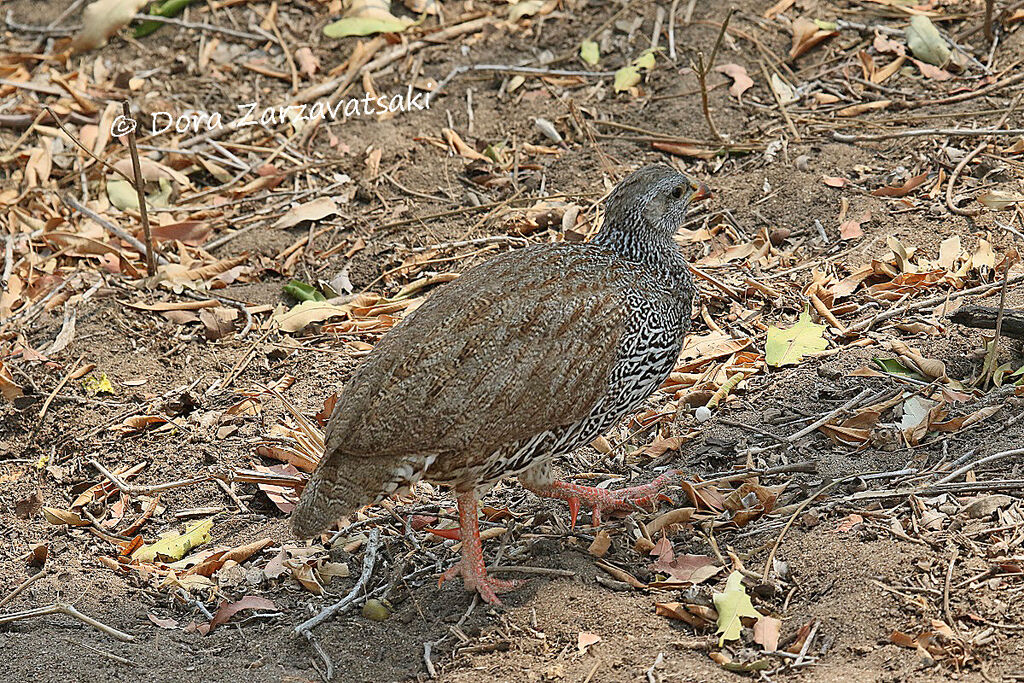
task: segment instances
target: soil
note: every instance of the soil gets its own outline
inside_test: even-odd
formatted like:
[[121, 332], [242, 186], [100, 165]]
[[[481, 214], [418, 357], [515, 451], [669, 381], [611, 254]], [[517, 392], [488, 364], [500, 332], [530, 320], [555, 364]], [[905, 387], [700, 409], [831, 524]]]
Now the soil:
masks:
[[[75, 339], [49, 363], [21, 363], [16, 378], [35, 387], [19, 405], [0, 404], [0, 599], [36, 572], [23, 557], [38, 542], [48, 545], [47, 574], [3, 608], [13, 612], [62, 601], [136, 639], [121, 643], [67, 616], [53, 615], [0, 625], [4, 681], [317, 681], [319, 660], [293, 627], [353, 587], [362, 556], [331, 551], [353, 571], [316, 598], [293, 580], [267, 580], [260, 570], [291, 537], [284, 513], [252, 483], [234, 486], [248, 509], [242, 512], [213, 481], [165, 490], [147, 539], [182, 523], [175, 513], [213, 507], [215, 542], [231, 547], [268, 537], [271, 542], [220, 595], [234, 599], [253, 593], [273, 600], [278, 617], [234, 619], [206, 636], [182, 628], [204, 616], [135, 572], [116, 573], [98, 560], [111, 547], [86, 530], [50, 525], [39, 515], [19, 515], [15, 507], [36, 493], [46, 507], [67, 509], [80, 491], [100, 480], [91, 459], [111, 469], [148, 463], [132, 483], [143, 486], [189, 478], [209, 466], [245, 468], [272, 463], [256, 456], [253, 443], [289, 414], [273, 400], [224, 437], [201, 417], [237, 403], [239, 394], [293, 375], [288, 397], [303, 414], [314, 415], [360, 362], [344, 337], [310, 334], [287, 339], [258, 331], [213, 342], [153, 313], [124, 307], [125, 292], [106, 286], [78, 307]], [[649, 162], [671, 162], [710, 184], [715, 194], [706, 211], [727, 209], [748, 237], [784, 228], [807, 245], [804, 256], [824, 269], [830, 256], [849, 271], [889, 254], [888, 237], [936, 257], [941, 240], [958, 234], [969, 252], [985, 238], [1002, 254], [1014, 241], [989, 212], [975, 219], [949, 214], [940, 199], [908, 205], [863, 193], [850, 193], [848, 216], [872, 215], [860, 240], [837, 247], [840, 195], [821, 176], [856, 178], [872, 187], [897, 166], [926, 169], [943, 156], [943, 140], [932, 137], [855, 145], [833, 142], [824, 115], [794, 114], [803, 139], [794, 139], [766, 89], [752, 45], [728, 38], [717, 62], [743, 64], [756, 82], [757, 105], [740, 103], [722, 86], [709, 91], [712, 112], [722, 134], [732, 140], [787, 141], [769, 160], [762, 152], [703, 161], [669, 156], [606, 126], [591, 127], [607, 136], [583, 141], [575, 133], [566, 99], [571, 98], [589, 117], [685, 137], [709, 138], [696, 83], [683, 58], [649, 75], [641, 97], [614, 95], [607, 83], [573, 88], [528, 80], [521, 95], [498, 94], [506, 75], [473, 73], [456, 77], [429, 109], [382, 120], [360, 118], [325, 126], [307, 152], [330, 165], [296, 177], [295, 190], [324, 186], [347, 173], [359, 189], [296, 267], [295, 279], [330, 281], [345, 269], [353, 287], [396, 292], [406, 281], [392, 274], [416, 247], [502, 234], [501, 224], [482, 213], [427, 218], [392, 227], [378, 227], [509, 197], [510, 188], [486, 188], [467, 181], [466, 161], [422, 141], [451, 126], [468, 140], [554, 145], [537, 130], [536, 118], [548, 119], [570, 141], [514, 189], [567, 193], [593, 218], [595, 201], [608, 190], [606, 168], [622, 171]], [[728, 681], [739, 677], [708, 657], [718, 639], [655, 613], [654, 602], [710, 599], [712, 585], [684, 591], [613, 590], [587, 550], [594, 529], [565, 530], [565, 505], [536, 499], [510, 482], [483, 497], [484, 503], [516, 513], [515, 564], [571, 571], [573, 576], [533, 575], [498, 608], [478, 607], [460, 624], [472, 600], [456, 580], [437, 587], [434, 572], [393, 592], [390, 619], [377, 623], [350, 612], [319, 626], [315, 636], [336, 669], [336, 681], [425, 681], [424, 644], [438, 641], [430, 662], [445, 681]], [[915, 601], [916, 590], [939, 592], [950, 551], [863, 525], [843, 531], [839, 522], [862, 508], [841, 499], [856, 492], [852, 481], [834, 489], [832, 502], [798, 518], [776, 554], [787, 567], [787, 595], [755, 596], [755, 604], [783, 619], [783, 644], [813, 619], [817, 624], [816, 663], [772, 676], [809, 681], [1007, 681], [1024, 679], [1021, 582], [965, 591], [973, 564], [961, 561], [943, 613], [941, 600]], [[824, 414], [866, 389], [885, 390], [887, 379], [848, 376], [880, 353], [877, 348], [846, 347], [836, 354], [754, 376], [705, 423], [684, 412], [671, 429], [698, 435], [663, 462], [704, 478], [745, 464], [743, 452], [767, 442], [747, 424], [782, 435], [794, 431], [778, 421]], [[167, 28], [143, 40], [118, 38], [72, 63], [87, 68], [96, 58], [130, 74], [148, 74], [133, 99], [144, 111], [197, 109], [231, 112], [240, 98], [287, 102], [289, 84], [238, 68], [229, 81], [212, 79], [194, 68], [199, 32]], [[813, 460], [817, 474], [788, 478], [787, 501], [798, 501], [833, 480], [860, 472], [890, 472], [958, 458], [980, 444], [990, 453], [1020, 447], [1024, 423], [1003, 430], [973, 429], [911, 449], [898, 440], [852, 449], [811, 434], [783, 457], [768, 451], [749, 464], [761, 467]], [[456, 64], [513, 64], [542, 54], [573, 52], [615, 9], [592, 0], [510, 31], [496, 27], [423, 51], [422, 74], [440, 81]], [[891, 642], [892, 632], [920, 633], [936, 620], [971, 612], [993, 615], [1010, 627], [974, 648], [974, 659], [962, 670]], [[289, 45], [311, 47], [324, 74], [344, 62], [355, 41], [324, 39], [325, 4], [295, 1], [278, 3], [278, 22]], [[905, 340], [963, 382], [980, 374], [979, 331], [952, 325], [940, 336], [918, 335]], [[902, 112], [936, 116], [899, 126], [992, 126], [1012, 97], [1006, 91], [992, 97]], [[215, 253], [270, 264], [308, 228], [281, 229], [263, 220]], [[764, 525], [718, 532], [717, 546], [759, 573], [781, 529]], [[624, 63], [649, 45], [657, 4], [637, 1], [622, 16], [643, 19], [632, 36], [613, 30], [599, 68]], [[760, 313], [763, 324], [793, 324], [813, 269], [768, 279], [782, 299]], [[123, 436], [109, 428], [158, 395], [182, 418], [177, 428]], [[674, 30], [678, 46], [710, 50], [726, 10], [721, 3], [696, 3], [692, 22]], [[898, 20], [874, 5], [799, 0], [793, 14], [871, 22]], [[252, 304], [292, 304], [280, 289], [287, 279], [268, 270], [261, 281], [228, 285], [221, 294]], [[109, 378], [117, 393], [90, 397], [73, 384], [42, 406], [79, 357]], [[12, 0], [3, 7], [21, 24], [45, 25], [70, 3]], [[25, 345], [45, 349], [62, 328], [60, 306], [20, 331]], [[794, 65], [813, 73], [861, 39], [846, 32]], [[430, 266], [438, 273], [461, 271], [507, 247], [497, 243]], [[222, 23], [268, 12], [269, 3], [256, 2], [219, 13], [193, 13], [192, 20]], [[590, 446], [558, 461], [565, 473], [592, 472], [604, 459]], [[610, 558], [639, 576], [648, 561], [616, 534]], [[678, 553], [712, 554], [709, 538], [691, 528], [672, 539]], [[734, 26], [753, 32], [768, 3], [740, 0]], [[632, 454], [602, 469], [650, 477], [652, 458]], [[402, 89], [411, 64], [404, 62], [372, 79], [382, 93]], [[1024, 53], [1019, 31], [1004, 34], [996, 63], [1010, 66]], [[790, 34], [777, 28], [757, 32], [770, 54], [787, 54]], [[380, 169], [398, 182], [367, 181], [366, 151], [381, 150]], [[999, 478], [1024, 479], [1024, 457], [1001, 461]], [[900, 113], [847, 125], [885, 132]], [[967, 14], [966, 27], [980, 20], [976, 4], [960, 3], [943, 11]], [[1021, 343], [1006, 342], [1001, 360], [1021, 366]], [[1024, 289], [1010, 288], [1007, 305], [1024, 309]], [[1011, 398], [995, 425], [1022, 410]], [[597, 645], [578, 647], [580, 632], [600, 636]], [[816, 243], [815, 219], [822, 223], [831, 243]], [[685, 246], [694, 261], [704, 256], [702, 243]], [[382, 565], [392, 569], [399, 558], [390, 546]], [[738, 649], [757, 649], [748, 628]], [[366, 247], [349, 257], [344, 249], [362, 239]], [[1000, 173], [1019, 179], [1019, 167], [1007, 164]], [[152, 618], [173, 619], [177, 626], [164, 630]], [[214, 385], [239, 368], [231, 386]], [[486, 543], [489, 563], [500, 542]], [[996, 306], [997, 296], [969, 300]], [[472, 127], [465, 105], [472, 88]], [[446, 563], [456, 554], [436, 545]], [[2, 129], [5, 147], [18, 137]], [[945, 141], [970, 150], [973, 141]], [[623, 425], [611, 442], [633, 431]], [[709, 332], [698, 317], [695, 333]]]

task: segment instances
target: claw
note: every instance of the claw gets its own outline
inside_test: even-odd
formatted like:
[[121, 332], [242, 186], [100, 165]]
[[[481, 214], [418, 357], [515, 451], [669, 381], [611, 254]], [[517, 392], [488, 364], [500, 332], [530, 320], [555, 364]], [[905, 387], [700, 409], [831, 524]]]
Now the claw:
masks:
[[570, 512], [570, 529], [574, 529], [576, 525], [577, 520], [581, 505], [580, 497], [571, 497], [567, 499]]
[[426, 528], [427, 531], [441, 538], [452, 540], [461, 540], [461, 530], [457, 528], [449, 529], [440, 529]]

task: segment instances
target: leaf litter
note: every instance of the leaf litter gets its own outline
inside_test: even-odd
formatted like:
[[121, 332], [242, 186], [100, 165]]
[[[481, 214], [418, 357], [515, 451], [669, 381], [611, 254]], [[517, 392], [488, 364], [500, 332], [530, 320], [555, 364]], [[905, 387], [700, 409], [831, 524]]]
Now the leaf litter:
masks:
[[[153, 232], [162, 264], [147, 279], [144, 250], [96, 219], [113, 222], [139, 240], [137, 195], [116, 175], [93, 177], [87, 213], [25, 191], [71, 176], [63, 130], [36, 126], [10, 155], [26, 166], [17, 191], [0, 194], [13, 211], [2, 237], [12, 254], [0, 298], [0, 394], [12, 410], [40, 410], [48, 393], [129, 404], [134, 414], [111, 416], [101, 434], [111, 442], [141, 444], [194, 432], [224, 440], [245, 429], [251, 462], [225, 472], [203, 467], [171, 482], [105, 459], [113, 478], [86, 465], [85, 490], [44, 501], [36, 515], [74, 539], [95, 538], [96, 560], [118, 574], [219, 604], [206, 633], [244, 609], [275, 609], [274, 602], [244, 593], [236, 568], [255, 563], [268, 581], [289, 581], [318, 596], [349, 574], [320, 541], [308, 549], [277, 547], [268, 539], [231, 546], [218, 543], [218, 522], [181, 524], [169, 515], [202, 511], [171, 508], [153, 485], [196, 486], [214, 481], [246, 489], [244, 504], [266, 499], [265, 517], [285, 514], [320, 455], [327, 406], [277, 411], [289, 388], [265, 391], [229, 368], [221, 375], [218, 403], [179, 390], [160, 395], [99, 374], [85, 387], [72, 377], [77, 330], [98, 293], [111, 300], [132, 339], [170, 332], [178, 343], [236, 345], [268, 367], [291, 353], [330, 352], [355, 360], [477, 253], [542, 241], [581, 239], [600, 218], [589, 201], [533, 198], [523, 207], [508, 200], [480, 220], [485, 231], [508, 241], [400, 249], [381, 277], [360, 292], [269, 305], [248, 300], [243, 286], [294, 279], [308, 291], [326, 292], [309, 265], [332, 257], [350, 260], [367, 247], [365, 236], [321, 236], [319, 225], [356, 216], [352, 203], [366, 188], [330, 172], [315, 179], [331, 186], [324, 197], [294, 191], [302, 171], [259, 156], [238, 185], [228, 185], [233, 158], [210, 144], [199, 161], [173, 152], [143, 163], [148, 201], [155, 210]], [[847, 202], [872, 201], [864, 211], [825, 214], [820, 198], [810, 200], [822, 233], [792, 217], [739, 226], [724, 213], [708, 212], [678, 237], [698, 271], [704, 306], [678, 365], [652, 401], [635, 412], [616, 436], [596, 477], [614, 479], [624, 463], [663, 464], [703, 438], [706, 430], [793, 373], [842, 352], [870, 364], [834, 381], [877, 390], [859, 403], [837, 397], [790, 437], [769, 433], [722, 475], [683, 482], [670, 510], [636, 511], [596, 532], [588, 545], [596, 567], [634, 591], [674, 591], [678, 600], [656, 600], [657, 610], [699, 631], [717, 627], [722, 637], [714, 660], [731, 671], [792, 670], [817, 662], [821, 623], [790, 624], [768, 614], [783, 606], [758, 591], [793, 582], [772, 565], [761, 583], [711, 545], [706, 554], [676, 553], [683, 537], [705, 527], [719, 534], [772, 531], [793, 513], [834, 515], [823, 496], [800, 510], [802, 489], [787, 484], [818, 479], [771, 468], [792, 463], [768, 458], [776, 447], [796, 455], [804, 441], [847, 453], [897, 444], [926, 453], [1014, 422], [1010, 402], [1020, 394], [1011, 357], [993, 384], [971, 364], [939, 360], [926, 338], [949, 334], [946, 307], [965, 291], [995, 292], [1002, 273], [1017, 279], [994, 223], [933, 243], [912, 234], [887, 232], [882, 248], [845, 253], [906, 212], [944, 211], [943, 196], [956, 179], [984, 211], [1014, 213], [1021, 195], [1012, 181], [1022, 150], [995, 144], [984, 161], [1002, 166], [1001, 187], [990, 187], [981, 165], [950, 174], [967, 152], [956, 134], [924, 156], [874, 157], [870, 166], [820, 169], [826, 188]], [[912, 565], [912, 574], [932, 591], [915, 593], [919, 611], [891, 630], [893, 645], [913, 652], [928, 666], [974, 667], [1005, 623], [991, 592], [1019, 587], [1020, 500], [1013, 496], [979, 517], [988, 486], [1007, 486], [983, 463], [950, 461], [944, 453], [911, 473], [861, 481], [840, 503], [858, 506], [836, 529], [959, 549], [959, 562], [939, 554]], [[864, 32], [835, 15], [811, 20], [783, 1], [770, 11], [769, 25], [789, 42], [794, 68], [826, 54], [869, 82], [900, 91], [883, 97], [869, 87], [836, 88], [836, 75], [775, 67], [761, 74], [751, 35], [768, 29], [751, 25], [728, 32], [734, 56], [714, 69], [728, 78], [733, 105], [770, 108], [779, 122], [796, 113], [801, 135], [854, 135], [888, 127], [923, 101], [972, 94], [1000, 81], [970, 60], [960, 67], [956, 47], [936, 26], [943, 8], [902, 21], [865, 11], [877, 30]], [[540, 98], [548, 86], [580, 95], [582, 115], [575, 125], [556, 112], [544, 120], [552, 132], [534, 140], [488, 138], [457, 120], [415, 140], [426, 153], [455, 155], [466, 183], [505, 198], [549, 157], [612, 137], [584, 93], [588, 81], [546, 75], [517, 85], [521, 97]], [[406, 521], [422, 545], [429, 537], [415, 518], [452, 514], [440, 491], [424, 482], [402, 499], [356, 513], [352, 529], [337, 540], [349, 554], [366, 548], [365, 526], [382, 527], [392, 548], [406, 543]], [[79, 93], [112, 87], [115, 78], [98, 65], [55, 94], [15, 86], [18, 113], [34, 119], [45, 101], [82, 140], [96, 135], [113, 115]], [[668, 65], [661, 51], [628, 50], [597, 35], [569, 46], [587, 63], [620, 67], [607, 87], [626, 103], [659, 91]], [[743, 160], [770, 165], [768, 135], [730, 128], [732, 140], [641, 140], [670, 153], [686, 152], [695, 175], [714, 174]], [[291, 247], [220, 254], [250, 224], [287, 235]], [[128, 17], [90, 15], [75, 47], [87, 51], [116, 36]], [[356, 34], [421, 30], [390, 3], [375, 3], [377, 26], [356, 26]], [[519, 2], [506, 18], [521, 29], [561, 19], [542, 3]], [[946, 585], [955, 605], [965, 605], [964, 591], [982, 591], [986, 597], [944, 621], [919, 616], [949, 610], [933, 595]], [[90, 147], [125, 172], [130, 165], [118, 140], [97, 137]], [[38, 472], [71, 490], [67, 462], [34, 455]], [[377, 151], [366, 154], [365, 176], [379, 183], [394, 175]], [[5, 77], [27, 85], [40, 64], [3, 61]], [[393, 205], [372, 215], [376, 225], [405, 221], [410, 207]], [[578, 652], [605, 647], [596, 634], [578, 630]], [[355, 65], [359, 50], [381, 51], [393, 37], [344, 49]], [[751, 658], [728, 645], [744, 635], [763, 650]], [[415, 555], [411, 587], [425, 580], [426, 555]], [[61, 323], [44, 338], [32, 323], [49, 318]], [[300, 72], [308, 81], [320, 74], [306, 54]], [[800, 660], [766, 659], [780, 644]], [[699, 407], [709, 411], [709, 421], [687, 422]], [[556, 530], [535, 515], [528, 527]], [[182, 622], [149, 616], [161, 629]], [[263, 410], [273, 402], [275, 415], [264, 422]]]

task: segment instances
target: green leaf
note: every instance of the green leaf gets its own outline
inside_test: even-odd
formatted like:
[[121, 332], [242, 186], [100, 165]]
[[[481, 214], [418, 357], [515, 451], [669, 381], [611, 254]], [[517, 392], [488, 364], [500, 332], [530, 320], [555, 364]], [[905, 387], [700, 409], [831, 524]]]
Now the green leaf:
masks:
[[213, 525], [213, 520], [204, 520], [186, 526], [186, 532], [182, 534], [174, 531], [161, 535], [161, 540], [138, 549], [132, 554], [132, 558], [141, 562], [168, 561], [180, 560], [183, 556], [193, 549], [212, 540], [209, 532]]
[[930, 64], [941, 67], [946, 64], [950, 56], [950, 50], [945, 41], [929, 18], [921, 15], [915, 15], [911, 19], [909, 27], [905, 31], [908, 46], [916, 58]]
[[786, 331], [771, 325], [768, 331], [766, 345], [766, 362], [773, 367], [799, 363], [805, 355], [825, 350], [827, 343], [823, 337], [825, 326], [816, 324], [812, 321], [808, 312], [804, 311], [800, 315], [797, 323]]
[[580, 52], [581, 59], [586, 63], [590, 65], [594, 65], [598, 64], [600, 57], [598, 44], [596, 42], [587, 40], [581, 43]]
[[723, 593], [713, 593], [713, 601], [718, 614], [718, 629], [716, 633], [720, 634], [719, 647], [727, 640], [738, 640], [742, 629], [741, 617], [760, 618], [761, 614], [755, 610], [742, 584], [743, 575], [737, 571], [733, 571], [727, 579], [726, 586]]
[[872, 361], [885, 373], [900, 375], [924, 381], [929, 381], [922, 375], [915, 371], [908, 368], [902, 364], [899, 360], [892, 358], [883, 359], [879, 358], [873, 358]]
[[[148, 14], [164, 17], [174, 17], [181, 13], [193, 0], [167, 0], [166, 2], [154, 6]], [[158, 21], [144, 21], [134, 29], [134, 36], [136, 39], [145, 37], [153, 33], [166, 24]]]
[[327, 37], [338, 38], [353, 36], [365, 36], [380, 33], [399, 33], [403, 31], [415, 22], [394, 17], [346, 17], [326, 26], [323, 31]]
[[282, 288], [284, 293], [292, 297], [298, 301], [326, 301], [326, 297], [313, 286], [296, 280], [292, 280]]

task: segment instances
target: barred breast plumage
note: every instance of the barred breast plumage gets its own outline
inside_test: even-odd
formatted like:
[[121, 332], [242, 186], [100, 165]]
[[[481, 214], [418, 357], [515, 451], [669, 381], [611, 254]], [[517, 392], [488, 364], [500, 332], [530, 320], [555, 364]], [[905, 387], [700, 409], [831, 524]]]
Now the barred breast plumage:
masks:
[[[525, 485], [541, 495], [568, 499], [575, 512], [582, 501], [594, 507], [595, 514], [651, 497], [651, 490], [610, 492], [551, 481], [548, 465], [552, 457], [594, 440], [650, 395], [672, 370], [689, 324], [694, 288], [687, 266], [672, 238], [690, 202], [708, 195], [707, 189], [665, 165], [643, 167], [623, 180], [607, 198], [603, 227], [591, 243], [539, 245], [495, 257], [437, 291], [381, 340], [342, 391], [328, 426], [324, 458], [303, 493], [292, 520], [297, 534], [308, 537], [340, 516], [423, 478], [454, 487], [459, 497], [463, 539], [476, 534], [476, 495], [502, 477], [518, 474]], [[464, 560], [454, 569], [488, 601], [497, 602], [494, 591], [509, 587], [485, 575], [478, 540], [464, 543]]]

